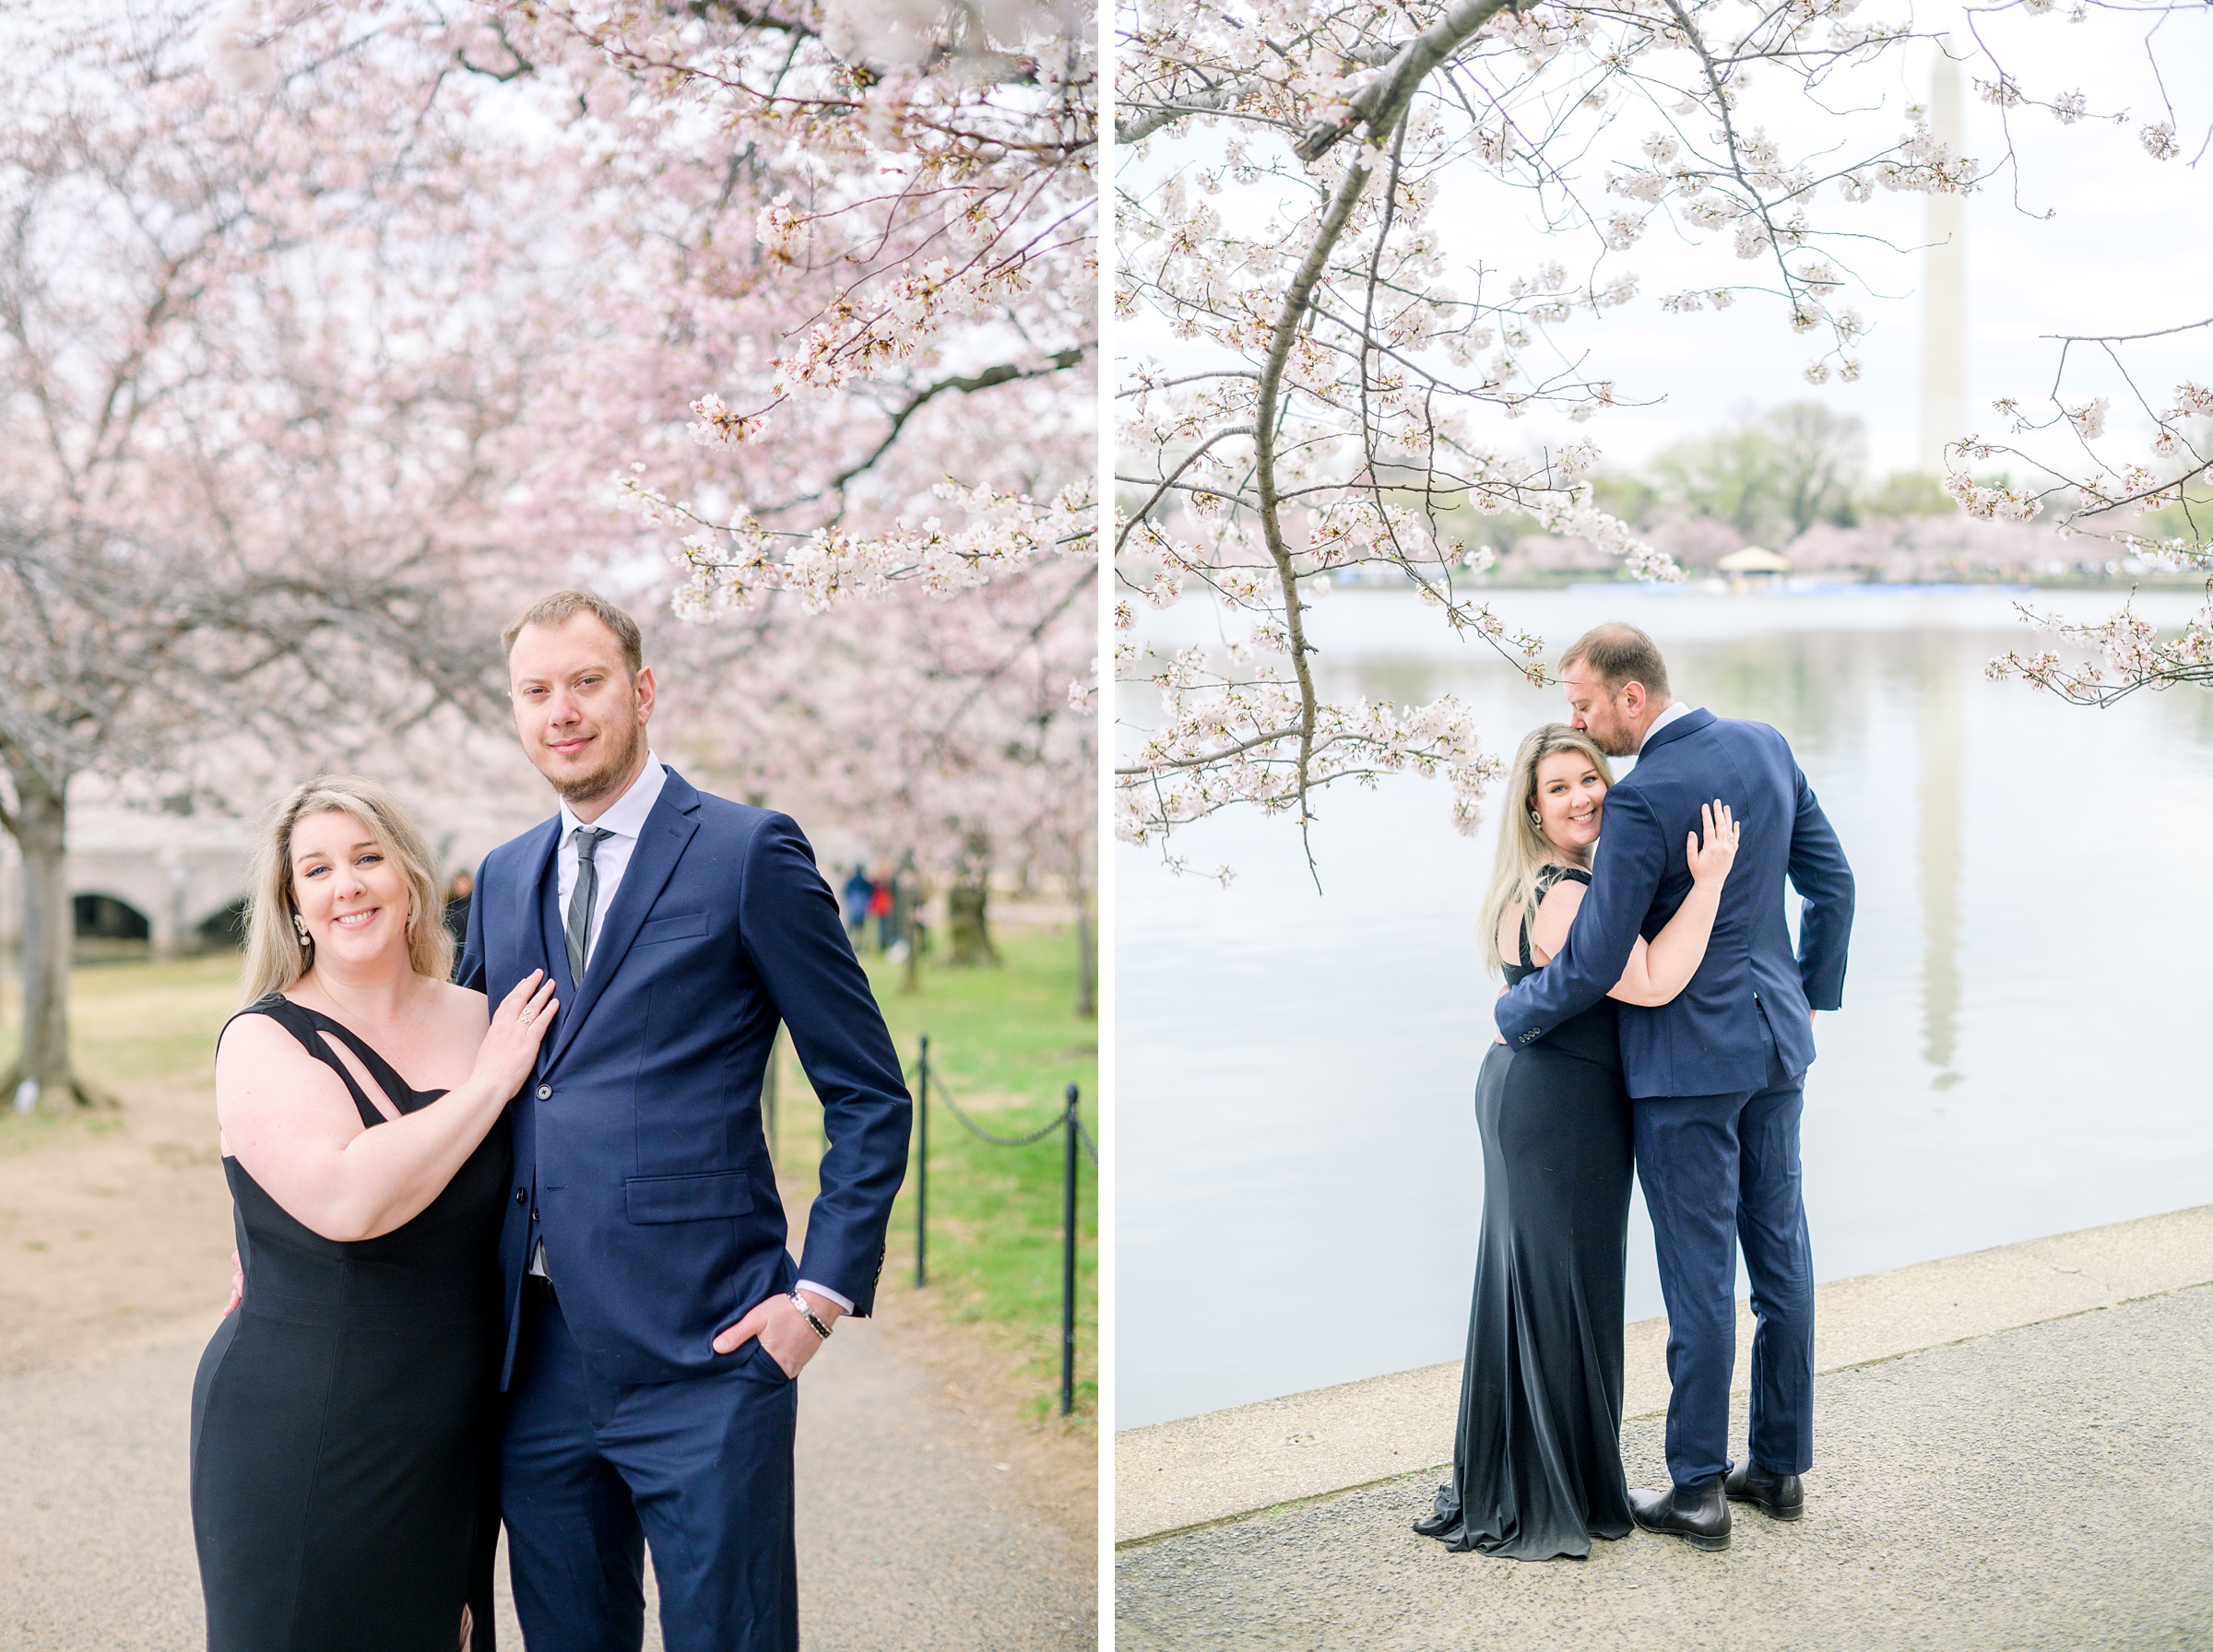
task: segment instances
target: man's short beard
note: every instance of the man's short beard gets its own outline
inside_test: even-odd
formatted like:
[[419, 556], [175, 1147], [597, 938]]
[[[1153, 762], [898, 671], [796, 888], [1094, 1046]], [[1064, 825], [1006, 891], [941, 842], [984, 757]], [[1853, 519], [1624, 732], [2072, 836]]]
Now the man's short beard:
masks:
[[645, 729], [633, 722], [628, 726], [628, 739], [607, 762], [589, 774], [567, 780], [549, 778], [559, 797], [571, 806], [596, 802], [613, 795], [629, 776], [645, 739]]
[[1637, 755], [1640, 746], [1628, 738], [1627, 729], [1617, 723], [1613, 730], [1602, 738], [1594, 735], [1594, 742], [1606, 756], [1618, 758]]

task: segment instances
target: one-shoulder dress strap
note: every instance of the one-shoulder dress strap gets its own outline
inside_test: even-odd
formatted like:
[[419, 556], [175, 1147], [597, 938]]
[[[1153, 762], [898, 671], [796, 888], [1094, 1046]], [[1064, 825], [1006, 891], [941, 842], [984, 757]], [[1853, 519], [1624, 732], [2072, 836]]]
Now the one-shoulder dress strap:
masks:
[[308, 1013], [322, 1030], [338, 1038], [358, 1056], [384, 1092], [401, 1114], [410, 1113], [447, 1093], [443, 1090], [419, 1092], [410, 1087], [385, 1057], [350, 1029], [331, 1018], [309, 1009]]
[[396, 1107], [404, 1114], [436, 1097], [412, 1091], [383, 1057], [341, 1023], [277, 994], [270, 994], [236, 1013], [266, 1015], [290, 1032], [309, 1055], [330, 1068], [339, 1077], [354, 1101], [365, 1128], [388, 1122], [387, 1115], [372, 1102], [350, 1069], [331, 1048], [325, 1033], [337, 1037], [355, 1054]]
[[272, 992], [234, 1012], [218, 1036], [218, 1043], [231, 1022], [244, 1016], [261, 1015], [275, 1021], [291, 1034], [312, 1055], [318, 1053], [319, 1044], [310, 1012], [278, 993]]
[[1521, 921], [1520, 935], [1521, 961], [1523, 968], [1536, 968], [1532, 949], [1530, 926], [1532, 913], [1552, 889], [1563, 879], [1575, 881], [1589, 886], [1592, 876], [1585, 870], [1549, 863], [1539, 869], [1530, 900], [1524, 904]]

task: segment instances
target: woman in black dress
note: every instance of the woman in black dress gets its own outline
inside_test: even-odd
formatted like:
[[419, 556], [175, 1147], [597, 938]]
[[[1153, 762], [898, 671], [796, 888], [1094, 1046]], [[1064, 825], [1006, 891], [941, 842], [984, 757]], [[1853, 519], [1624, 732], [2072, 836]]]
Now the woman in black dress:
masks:
[[[1621, 981], [1608, 998], [1525, 1047], [1493, 1044], [1480, 1075], [1475, 1103], [1484, 1153], [1485, 1205], [1451, 1482], [1438, 1489], [1434, 1512], [1414, 1529], [1462, 1550], [1527, 1560], [1588, 1556], [1592, 1536], [1618, 1540], [1634, 1529], [1620, 1457], [1626, 1234], [1632, 1172], [1632, 1120], [1617, 1048], [1615, 1002], [1661, 1005], [1683, 990], [1703, 957], [1738, 836], [1728, 810], [1716, 802], [1686, 845], [1695, 888], [1659, 936], [1638, 944]], [[1509, 776], [1513, 810], [1501, 828], [1498, 860], [1483, 920], [1488, 962], [1513, 985], [1558, 951], [1584, 892], [1611, 773], [1605, 757], [1583, 732], [1555, 723], [1525, 738]]]
[[510, 1182], [503, 1108], [529, 1073], [554, 1005], [550, 981], [526, 980], [490, 1019], [483, 996], [448, 984], [452, 954], [422, 836], [384, 789], [359, 778], [327, 777], [297, 789], [274, 815], [256, 868], [248, 938], [247, 1005], [225, 1028], [217, 1051], [218, 1110], [243, 1275], [243, 1297], [203, 1354], [192, 1398], [191, 1498], [211, 1652], [444, 1652], [491, 1646], [491, 1556], [496, 1535], [496, 1383], [503, 1325], [496, 1246]]

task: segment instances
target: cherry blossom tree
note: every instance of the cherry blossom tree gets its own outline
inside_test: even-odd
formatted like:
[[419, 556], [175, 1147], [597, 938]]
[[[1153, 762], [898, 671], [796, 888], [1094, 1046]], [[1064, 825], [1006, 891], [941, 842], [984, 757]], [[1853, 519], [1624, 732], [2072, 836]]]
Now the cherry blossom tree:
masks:
[[[774, 589], [791, 589], [816, 610], [912, 579], [944, 596], [1050, 555], [1083, 554], [1087, 475], [1054, 444], [1086, 442], [1095, 325], [1095, 75], [1083, 13], [1012, 0], [994, 6], [802, 4], [776, 9], [704, 5], [679, 18], [658, 8], [572, 5], [494, 6], [536, 41], [566, 46], [571, 77], [599, 71], [575, 131], [618, 183], [612, 226], [635, 257], [664, 251], [633, 277], [655, 311], [686, 324], [689, 438], [722, 462], [670, 472], [704, 503], [670, 500], [657, 478], [619, 483], [645, 522], [692, 524], [680, 555], [692, 577], [680, 609], [694, 617], [745, 608]], [[1003, 452], [1005, 419], [1040, 416], [1012, 464], [982, 466], [973, 426]], [[925, 451], [949, 441], [968, 462], [953, 487]], [[926, 525], [929, 513], [959, 514], [965, 533]], [[1045, 382], [1045, 395], [1002, 394]], [[1029, 488], [996, 486], [990, 468]]]
[[715, 625], [665, 630], [657, 643], [669, 660], [675, 749], [734, 794], [838, 822], [871, 861], [912, 857], [950, 883], [949, 898], [981, 926], [993, 869], [1064, 891], [1074, 908], [1079, 1012], [1091, 1012], [1089, 906], [1097, 811], [1095, 717], [1088, 690], [1071, 699], [1069, 681], [1090, 672], [1095, 647], [1095, 580], [1090, 567], [1058, 565], [1058, 576], [998, 581], [955, 603], [899, 596], [866, 605], [849, 623], [808, 617], [777, 601]]
[[599, 566], [614, 574], [674, 559], [673, 612], [727, 637], [682, 653], [717, 667], [713, 694], [688, 702], [714, 733], [701, 754], [779, 802], [817, 801], [854, 832], [943, 871], [999, 860], [1058, 861], [1077, 903], [1083, 969], [1095, 772], [1090, 765], [1095, 586], [1095, 70], [1086, 14], [1015, 2], [993, 6], [700, 6], [681, 14], [621, 6], [493, 4], [483, 59], [574, 91], [561, 141], [591, 167], [581, 206], [622, 254], [577, 365], [574, 425], [556, 440], [572, 469], [562, 498], [620, 506], [632, 532], [609, 538]]
[[161, 774], [216, 786], [225, 738], [246, 734], [317, 764], [396, 745], [457, 714], [491, 717], [500, 706], [495, 614], [511, 603], [523, 558], [503, 503], [534, 478], [533, 396], [562, 340], [547, 324], [563, 274], [538, 267], [545, 227], [530, 148], [508, 141], [512, 119], [486, 119], [452, 41], [434, 29], [322, 11], [271, 43], [232, 15], [159, 4], [9, 19], [0, 60], [0, 819], [23, 857], [25, 1040], [8, 1087], [26, 1101], [89, 1094], [70, 1066], [64, 994], [72, 933], [63, 870], [70, 781], [80, 774]]
[[[2072, 454], [2024, 450], [2016, 441], [1971, 441], [1965, 450], [1975, 460], [2011, 459], [2028, 480], [1980, 488], [1955, 473], [1952, 490], [1970, 514], [2026, 521], [2048, 511], [2057, 534], [2101, 537], [2160, 569], [2213, 571], [2213, 389], [2186, 380], [2161, 399], [2136, 387], [2153, 369], [2140, 358], [2163, 341], [2213, 327], [2208, 320], [2138, 334], [2064, 339], [2052, 385], [2040, 408], [2008, 397], [1994, 405], [2012, 439], [2055, 431], [2071, 439]], [[2066, 658], [2052, 649], [2009, 650], [1988, 667], [1994, 680], [2015, 677], [2079, 705], [2106, 706], [2141, 690], [2190, 684], [2213, 690], [2213, 582], [2208, 583], [2206, 604], [2170, 639], [2127, 607], [2096, 621], [2072, 621], [2026, 604], [2023, 618], [2070, 650]], [[2069, 384], [2071, 358], [2089, 354], [2113, 370], [2150, 434], [2132, 442], [2109, 428], [2111, 396], [2082, 395]]]
[[[1379, 565], [1419, 594], [1447, 627], [1497, 650], [1538, 681], [1542, 646], [1468, 586], [1494, 554], [1459, 525], [1473, 517], [1520, 513], [1613, 553], [1638, 578], [1678, 579], [1672, 561], [1593, 502], [1598, 444], [1583, 429], [1627, 394], [1597, 358], [1589, 322], [1645, 298], [1636, 266], [1639, 240], [1657, 228], [1714, 254], [1710, 273], [1656, 298], [1663, 314], [1731, 309], [1804, 340], [1808, 382], [1857, 379], [1868, 315], [1854, 301], [1856, 210], [1886, 192], [1966, 193], [2012, 164], [2012, 150], [1979, 161], [1937, 140], [1921, 106], [1895, 95], [1905, 54], [1939, 49], [1906, 18], [1863, 18], [1860, 0], [1630, 0], [1611, 4], [1445, 0], [1331, 9], [1292, 0], [1125, 5], [1118, 61], [1119, 313], [1171, 347], [1122, 373], [1117, 675], [1158, 687], [1163, 716], [1133, 736], [1118, 774], [1118, 835], [1162, 846], [1183, 823], [1241, 804], [1309, 822], [1319, 789], [1401, 772], [1447, 777], [1463, 830], [1497, 768], [1467, 710], [1450, 697], [1413, 708], [1327, 701], [1315, 685], [1308, 609], [1337, 570]], [[2047, 0], [1969, 8], [1959, 53], [2005, 120], [2120, 118], [2078, 91], [2032, 88], [2006, 69], [2006, 28], [2066, 26]], [[1190, 647], [1162, 660], [1137, 640], [1138, 615], [1198, 589], [1240, 620], [1225, 651]], [[2015, 510], [2016, 494], [1969, 473], [1991, 450], [1962, 432], [1952, 491], [1969, 510]], [[2065, 14], [2139, 30], [2154, 44], [2172, 6], [2086, 4]], [[2153, 163], [2179, 148], [2171, 113], [2144, 130]], [[1535, 238], [1507, 234], [1522, 218], [1542, 226]]]

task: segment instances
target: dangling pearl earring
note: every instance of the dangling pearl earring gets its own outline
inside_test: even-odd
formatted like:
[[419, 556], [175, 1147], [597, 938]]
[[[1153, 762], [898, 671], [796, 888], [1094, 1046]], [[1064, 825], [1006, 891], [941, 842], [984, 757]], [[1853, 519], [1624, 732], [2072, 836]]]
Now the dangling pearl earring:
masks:
[[308, 950], [312, 945], [311, 938], [302, 919], [296, 912], [292, 916], [292, 922], [297, 937], [299, 944], [302, 950]]
[[1542, 829], [1542, 817], [1538, 810], [1533, 808], [1528, 811], [1528, 817], [1533, 826]]

